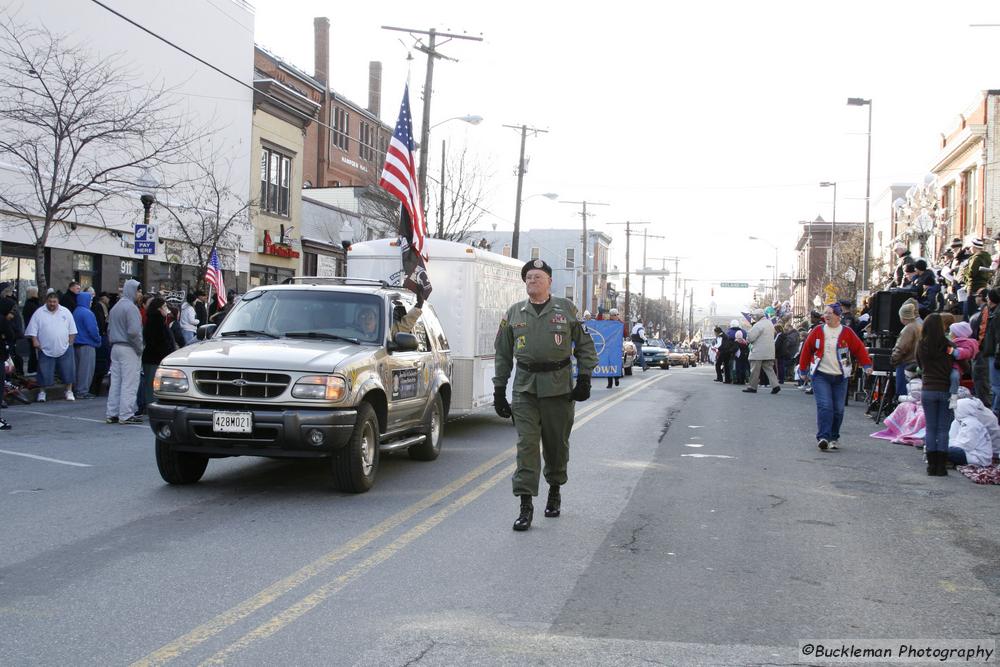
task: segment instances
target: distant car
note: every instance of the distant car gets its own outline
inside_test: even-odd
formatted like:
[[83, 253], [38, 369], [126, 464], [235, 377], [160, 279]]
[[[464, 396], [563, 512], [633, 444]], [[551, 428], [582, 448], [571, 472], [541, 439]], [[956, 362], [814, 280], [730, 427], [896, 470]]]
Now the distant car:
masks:
[[[658, 339], [648, 339], [642, 346], [642, 356], [647, 367], [656, 366], [664, 369], [669, 368], [670, 364], [669, 359], [669, 352], [662, 340]], [[636, 363], [642, 364], [637, 358]]]
[[678, 347], [668, 355], [669, 364], [673, 366], [681, 366], [685, 368], [697, 365], [697, 353], [689, 348]]

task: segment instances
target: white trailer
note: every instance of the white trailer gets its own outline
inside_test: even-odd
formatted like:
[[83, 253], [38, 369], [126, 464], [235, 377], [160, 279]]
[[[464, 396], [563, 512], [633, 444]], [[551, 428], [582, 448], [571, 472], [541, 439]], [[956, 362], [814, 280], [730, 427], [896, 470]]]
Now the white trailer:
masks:
[[[494, 343], [500, 321], [510, 305], [527, 297], [520, 273], [523, 263], [514, 259], [459, 243], [427, 238], [424, 249], [428, 257], [427, 268], [433, 290], [429, 300], [443, 327], [448, 340], [453, 364], [451, 414], [462, 414], [493, 403]], [[400, 247], [397, 239], [380, 239], [351, 245], [347, 254], [347, 273], [349, 277], [382, 280], [394, 285], [401, 285], [403, 276]]]

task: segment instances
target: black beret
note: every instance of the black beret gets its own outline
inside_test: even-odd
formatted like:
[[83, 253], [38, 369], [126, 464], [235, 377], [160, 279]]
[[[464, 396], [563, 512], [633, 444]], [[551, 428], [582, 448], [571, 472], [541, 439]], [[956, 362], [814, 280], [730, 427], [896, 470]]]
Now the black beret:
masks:
[[526, 281], [526, 276], [528, 271], [534, 269], [538, 269], [543, 271], [551, 277], [552, 275], [552, 268], [544, 260], [538, 259], [528, 261], [523, 267], [521, 271], [522, 281]]

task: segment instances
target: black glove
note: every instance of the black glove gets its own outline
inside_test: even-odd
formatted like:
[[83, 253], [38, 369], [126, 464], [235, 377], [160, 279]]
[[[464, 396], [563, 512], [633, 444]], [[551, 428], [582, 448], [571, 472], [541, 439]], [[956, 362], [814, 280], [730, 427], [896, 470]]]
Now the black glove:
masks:
[[591, 394], [591, 377], [588, 375], [579, 375], [577, 378], [576, 384], [570, 396], [571, 400], [579, 401], [580, 402], [588, 400]]
[[510, 404], [506, 398], [506, 392], [505, 388], [499, 387], [495, 387], [494, 392], [494, 408], [497, 415], [504, 419], [512, 417], [512, 412]]

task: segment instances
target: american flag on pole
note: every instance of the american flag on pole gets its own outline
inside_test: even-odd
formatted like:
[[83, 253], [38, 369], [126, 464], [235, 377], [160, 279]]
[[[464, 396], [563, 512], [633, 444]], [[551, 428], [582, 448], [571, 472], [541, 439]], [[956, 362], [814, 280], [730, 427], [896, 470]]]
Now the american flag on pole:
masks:
[[379, 184], [402, 203], [399, 232], [401, 238], [402, 260], [405, 277], [404, 286], [426, 299], [432, 289], [426, 270], [424, 251], [424, 244], [427, 233], [420, 197], [416, 168], [415, 149], [407, 83], [405, 88], [398, 119], [393, 136], [390, 142]]
[[226, 293], [222, 269], [216, 250], [213, 248], [208, 265], [206, 269], [205, 280], [208, 284], [212, 285], [216, 292], [217, 307], [221, 309], [226, 306], [227, 302]]

